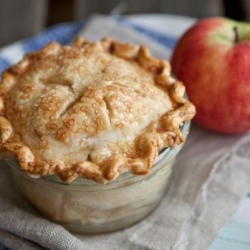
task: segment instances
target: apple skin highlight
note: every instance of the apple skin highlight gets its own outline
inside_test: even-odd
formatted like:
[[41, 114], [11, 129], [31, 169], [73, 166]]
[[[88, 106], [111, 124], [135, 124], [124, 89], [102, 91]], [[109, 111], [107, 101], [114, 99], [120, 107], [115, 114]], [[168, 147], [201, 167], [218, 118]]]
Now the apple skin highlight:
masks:
[[[250, 128], [250, 24], [243, 23], [224, 18], [208, 18], [197, 21], [190, 29], [188, 29], [177, 43], [172, 55], [171, 60], [173, 74], [184, 83], [190, 101], [196, 106], [197, 113], [193, 121], [208, 129], [218, 132], [228, 134], [235, 134], [247, 132]], [[238, 37], [235, 41], [235, 26], [238, 33]]]

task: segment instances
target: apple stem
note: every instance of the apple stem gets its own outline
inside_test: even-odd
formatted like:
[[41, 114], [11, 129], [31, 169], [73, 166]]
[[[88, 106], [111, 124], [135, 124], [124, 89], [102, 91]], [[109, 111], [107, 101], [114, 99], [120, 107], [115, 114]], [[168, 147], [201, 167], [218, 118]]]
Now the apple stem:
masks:
[[239, 34], [238, 27], [236, 26], [233, 27], [234, 35], [234, 43], [238, 43], [239, 41]]

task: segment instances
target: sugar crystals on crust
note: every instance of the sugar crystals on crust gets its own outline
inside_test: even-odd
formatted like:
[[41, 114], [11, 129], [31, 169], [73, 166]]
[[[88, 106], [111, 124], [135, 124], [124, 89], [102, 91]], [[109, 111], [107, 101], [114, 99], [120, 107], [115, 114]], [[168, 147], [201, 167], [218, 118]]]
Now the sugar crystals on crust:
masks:
[[11, 157], [16, 158], [24, 170], [31, 174], [45, 175], [58, 174], [64, 182], [70, 182], [78, 177], [82, 177], [104, 183], [117, 177], [121, 172], [128, 170], [135, 174], [147, 174], [161, 149], [168, 147], [173, 147], [183, 142], [180, 126], [194, 116], [195, 108], [184, 96], [185, 89], [182, 83], [171, 77], [169, 62], [151, 57], [146, 47], [122, 43], [107, 38], [91, 43], [79, 37], [72, 46], [62, 46], [54, 41], [39, 51], [28, 54], [19, 62], [3, 72], [0, 88], [0, 153], [4, 158]]

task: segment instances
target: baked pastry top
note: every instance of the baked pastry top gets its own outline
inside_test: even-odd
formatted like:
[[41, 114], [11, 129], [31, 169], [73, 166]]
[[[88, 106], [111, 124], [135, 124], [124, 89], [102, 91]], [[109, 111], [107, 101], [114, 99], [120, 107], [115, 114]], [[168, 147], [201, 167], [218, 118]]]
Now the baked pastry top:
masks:
[[152, 58], [146, 47], [122, 43], [106, 38], [96, 42], [90, 42], [78, 37], [72, 46], [62, 46], [54, 41], [39, 51], [28, 54], [19, 62], [3, 72], [0, 88], [0, 153], [3, 158], [13, 157], [17, 159], [21, 167], [30, 174], [39, 175], [58, 174], [64, 182], [70, 182], [78, 177], [82, 177], [104, 183], [117, 177], [119, 173], [128, 170], [135, 174], [147, 174], [158, 155], [159, 151], [166, 147], [173, 147], [183, 142], [183, 137], [179, 128], [186, 121], [190, 120], [195, 114], [195, 108], [184, 96], [185, 89], [183, 84], [170, 76], [170, 66], [168, 61]]

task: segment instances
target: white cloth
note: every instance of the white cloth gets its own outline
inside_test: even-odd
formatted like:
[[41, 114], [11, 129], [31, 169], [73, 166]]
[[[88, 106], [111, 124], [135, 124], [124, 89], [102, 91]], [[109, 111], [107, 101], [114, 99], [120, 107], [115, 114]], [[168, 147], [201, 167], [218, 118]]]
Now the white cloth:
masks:
[[[137, 224], [126, 229], [111, 233], [96, 235], [72, 235], [63, 228], [43, 218], [31, 208], [19, 191], [13, 179], [8, 166], [1, 161], [0, 188], [0, 242], [11, 249], [16, 250], [36, 250], [41, 249], [64, 250], [68, 249], [75, 250], [132, 250], [202, 250], [208, 249], [221, 228], [230, 219], [242, 198], [250, 191], [250, 153], [250, 134], [239, 136], [228, 136], [212, 133], [192, 124], [190, 133], [186, 142], [178, 157], [174, 167], [174, 173], [170, 188], [159, 207], [149, 216]], [[90, 21], [81, 34], [90, 39], [95, 39], [105, 35], [134, 42], [142, 42], [148, 45], [155, 55], [169, 56], [168, 51], [151, 39], [107, 18], [97, 16]]]

